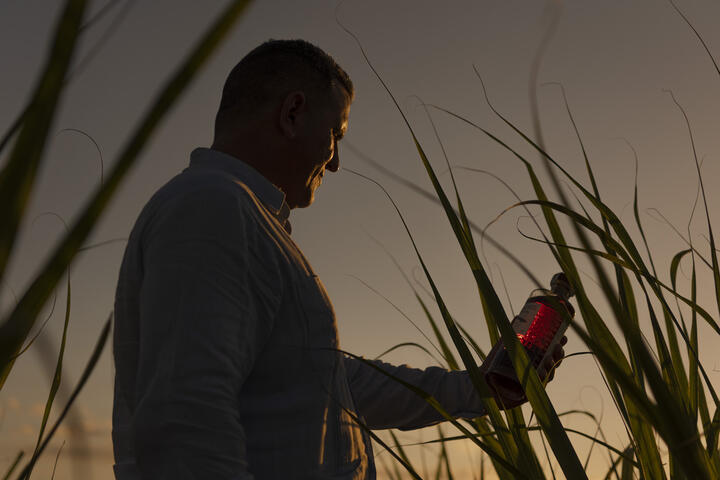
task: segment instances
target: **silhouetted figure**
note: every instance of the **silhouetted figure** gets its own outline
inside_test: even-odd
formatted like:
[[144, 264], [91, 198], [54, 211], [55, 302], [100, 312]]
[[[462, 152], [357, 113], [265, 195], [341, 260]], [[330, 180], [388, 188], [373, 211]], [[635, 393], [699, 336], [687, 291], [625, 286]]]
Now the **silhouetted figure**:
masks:
[[[119, 275], [115, 307], [114, 356], [116, 369], [113, 419], [114, 467], [117, 480], [374, 479], [375, 471], [369, 435], [352, 419], [355, 415], [371, 429], [415, 429], [442, 421], [442, 417], [419, 396], [361, 361], [340, 354], [334, 310], [322, 284], [291, 237], [290, 210], [310, 205], [325, 173], [339, 170], [337, 144], [346, 130], [354, 88], [348, 76], [325, 52], [302, 40], [266, 42], [249, 53], [228, 75], [217, 117], [212, 148], [199, 148], [191, 153], [189, 166], [156, 192], [143, 209], [131, 233]], [[466, 372], [451, 372], [435, 366], [422, 370], [375, 361], [378, 366], [434, 395], [452, 416], [470, 418], [483, 415], [483, 409]], [[563, 357], [559, 347], [555, 359]]]

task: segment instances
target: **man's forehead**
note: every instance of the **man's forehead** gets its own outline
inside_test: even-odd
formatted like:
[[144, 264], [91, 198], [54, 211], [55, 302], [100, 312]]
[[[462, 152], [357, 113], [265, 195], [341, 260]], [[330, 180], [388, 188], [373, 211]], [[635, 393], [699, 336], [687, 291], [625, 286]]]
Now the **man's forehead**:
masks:
[[346, 90], [342, 86], [335, 84], [333, 90], [332, 95], [334, 99], [334, 102], [340, 114], [341, 121], [344, 131], [347, 127], [347, 125], [350, 107], [352, 100]]

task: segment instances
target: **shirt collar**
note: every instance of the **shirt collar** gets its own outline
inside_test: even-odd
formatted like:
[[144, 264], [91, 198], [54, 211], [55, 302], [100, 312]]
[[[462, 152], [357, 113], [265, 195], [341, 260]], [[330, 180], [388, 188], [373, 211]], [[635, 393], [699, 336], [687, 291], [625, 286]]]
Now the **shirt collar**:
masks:
[[285, 194], [260, 173], [248, 164], [229, 154], [208, 148], [197, 148], [191, 152], [190, 166], [200, 166], [222, 170], [234, 176], [249, 188], [253, 193], [278, 220], [288, 233], [291, 233], [291, 226], [289, 220], [290, 209], [285, 200]]

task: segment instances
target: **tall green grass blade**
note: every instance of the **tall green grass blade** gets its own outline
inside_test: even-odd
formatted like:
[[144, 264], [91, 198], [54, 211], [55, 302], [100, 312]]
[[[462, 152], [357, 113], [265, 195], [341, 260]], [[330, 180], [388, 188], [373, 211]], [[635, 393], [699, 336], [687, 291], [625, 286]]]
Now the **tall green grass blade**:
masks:
[[3, 220], [3, 227], [0, 231], [0, 280], [3, 276], [13, 247], [20, 223], [33, 187], [36, 175], [42, 160], [45, 144], [62, 92], [63, 83], [72, 58], [86, 5], [86, 0], [67, 0], [64, 5], [51, 42], [52, 46], [26, 112], [19, 117], [17, 136], [7, 161], [0, 174], [0, 216]]
[[441, 440], [441, 448], [443, 462], [442, 460], [441, 464], [444, 464], [445, 468], [446, 480], [451, 480], [455, 477], [452, 474], [449, 459], [448, 451], [444, 440], [444, 436], [442, 430], [440, 426], [438, 426], [438, 433]]
[[604, 478], [604, 480], [609, 480], [612, 473], [615, 475], [616, 480], [621, 480], [620, 476], [617, 471], [617, 467], [623, 459], [624, 460], [627, 456], [633, 455], [633, 450], [632, 446], [625, 448], [623, 455], [618, 456], [612, 463], [609, 469]]
[[53, 425], [48, 432], [43, 441], [36, 450], [36, 453], [17, 478], [19, 480], [27, 478], [32, 470], [37, 460], [45, 449], [52, 438], [82, 389], [96, 365], [103, 351], [111, 330], [113, 314], [111, 313], [104, 325], [91, 355], [76, 386], [70, 395], [66, 404]]
[[453, 353], [447, 343], [425, 303], [417, 293], [415, 294], [418, 301], [430, 324], [440, 347], [444, 359], [451, 370], [460, 370], [460, 367]]
[[720, 432], [720, 409], [716, 409], [711, 423], [709, 427], [705, 431], [707, 443], [708, 452], [716, 455], [718, 447], [718, 439]]
[[65, 444], [64, 440], [57, 452], [50, 480], [54, 480], [57, 465], [59, 458], [60, 455]]
[[[59, 388], [62, 376], [62, 372], [63, 360], [67, 337], [67, 331], [70, 319], [71, 301], [71, 289], [70, 274], [68, 270], [67, 291], [65, 317], [62, 336], [56, 368], [51, 386], [50, 392], [47, 399], [39, 432], [35, 448], [31, 462], [33, 465], [39, 455], [39, 449], [55, 397]], [[23, 480], [28, 480], [32, 472], [31, 467]]]
[[[16, 118], [4, 134], [0, 140], [0, 153], [2, 153], [20, 129], [22, 125], [23, 121], [28, 109], [27, 110], [27, 106]], [[0, 183], [2, 180], [5, 170], [3, 169], [0, 173]]]
[[470, 345], [481, 360], [485, 361], [486, 355], [484, 352], [474, 340], [460, 323], [455, 320], [455, 323], [465, 339]]
[[627, 457], [623, 457], [622, 461], [621, 480], [634, 480], [633, 469], [633, 464], [627, 460]]
[[[460, 229], [454, 228], [457, 239], [464, 251], [475, 253], [477, 251], [472, 232], [457, 186], [454, 175], [443, 143], [441, 139], [436, 126], [430, 114], [426, 104], [422, 102], [422, 105], [431, 125], [436, 138], [441, 148], [450, 176], [457, 203], [457, 215], [460, 221]], [[480, 292], [481, 304], [486, 322], [491, 343], [494, 344], [499, 340], [498, 329], [495, 318], [492, 312], [483, 292]], [[447, 212], [449, 207], [455, 216], [455, 211], [450, 205], [448, 201], [443, 201], [443, 205]], [[415, 142], [421, 157], [426, 156], [415, 137]], [[437, 194], [439, 187], [442, 191], [438, 181], [432, 181]], [[472, 267], [475, 259], [468, 260]], [[435, 176], [433, 171], [431, 177]], [[428, 167], [429, 163], [424, 166]]]
[[23, 451], [18, 452], [18, 453], [13, 461], [10, 466], [8, 470], [3, 477], [3, 480], [10, 480], [11, 475], [12, 475], [19, 464], [20, 461], [24, 455], [24, 451]]
[[399, 456], [402, 460], [402, 463], [408, 465], [412, 465], [402, 446], [395, 434], [391, 429], [389, 432], [394, 443]]
[[708, 47], [706, 43], [702, 37], [697, 30], [689, 20], [683, 13], [676, 5], [673, 0], [668, 0], [671, 5], [684, 21], [692, 30], [700, 42], [703, 48], [712, 62], [716, 71], [720, 76], [720, 68], [715, 60]]
[[[482, 437], [487, 447], [493, 451], [497, 457], [502, 458], [504, 455], [502, 446], [499, 441], [495, 438], [496, 434], [491, 428], [487, 419], [483, 417], [474, 419], [472, 423], [477, 435]], [[512, 472], [504, 469], [501, 463], [495, 461], [495, 456], [489, 454], [489, 457], [497, 474], [501, 480], [514, 480], [514, 476]], [[467, 437], [463, 436], [453, 438], [464, 439]]]
[[[689, 394], [690, 412], [696, 422], [699, 410], [699, 396], [700, 392], [699, 363], [696, 357], [688, 352], [689, 362], [689, 370], [688, 374], [689, 382]], [[690, 349], [695, 352], [699, 352], [699, 346], [697, 328], [697, 315], [693, 310], [691, 318]], [[691, 278], [691, 299], [696, 302], [697, 293], [695, 265], [693, 261], [693, 268]]]
[[703, 180], [700, 170], [700, 165], [698, 161], [694, 138], [689, 119], [684, 109], [676, 99], [672, 91], [667, 90], [675, 104], [682, 114], [686, 124], [691, 145], [701, 191], [705, 210], [709, 239], [712, 264], [712, 269], [715, 289], [716, 301], [720, 312], [720, 265], [718, 261], [717, 253], [714, 238]]
[[[12, 358], [19, 351], [35, 321], [38, 313], [60, 278], [89, 234], [123, 179], [173, 104], [177, 100], [248, 5], [250, 0], [238, 0], [231, 3], [205, 33], [196, 46], [161, 91], [123, 149], [106, 182], [96, 190], [68, 234], [61, 241], [8, 318], [0, 326], [0, 389], [12, 369]], [[0, 218], [12, 218], [19, 212], [4, 214], [2, 210], [7, 207], [6, 202], [0, 201]], [[23, 152], [22, 132], [20, 132], [14, 151]], [[28, 116], [23, 131], [33, 124]], [[0, 188], [0, 200], [7, 190]], [[31, 142], [36, 143], [39, 139], [32, 137]], [[0, 249], [5, 248], [0, 240]], [[18, 176], [14, 174], [4, 180]], [[6, 260], [0, 259], [0, 266]], [[0, 252], [1, 257], [8, 252]]]
[[434, 475], [435, 480], [441, 480], [443, 462], [445, 458], [446, 454], [446, 450], [445, 449], [441, 449], [438, 459], [437, 466], [436, 464], [435, 477]]

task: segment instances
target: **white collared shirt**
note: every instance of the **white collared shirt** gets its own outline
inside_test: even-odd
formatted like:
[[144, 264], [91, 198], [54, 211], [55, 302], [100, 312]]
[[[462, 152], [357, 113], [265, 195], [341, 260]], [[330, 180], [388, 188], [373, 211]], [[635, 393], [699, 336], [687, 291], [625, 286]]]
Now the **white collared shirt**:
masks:
[[[335, 314], [322, 283], [290, 236], [289, 211], [282, 192], [250, 166], [225, 153], [201, 148], [192, 152], [190, 166], [159, 189], [144, 207], [130, 235], [120, 271], [116, 294], [113, 351], [116, 371], [113, 416], [114, 471], [118, 480], [352, 479], [375, 479], [375, 470], [369, 436], [353, 419], [355, 415], [371, 429], [393, 428], [414, 429], [440, 422], [443, 418], [419, 396], [362, 361], [340, 354]], [[431, 367], [423, 370], [373, 361], [375, 365], [433, 395], [453, 416], [469, 418], [481, 415], [483, 410], [466, 373]]]

